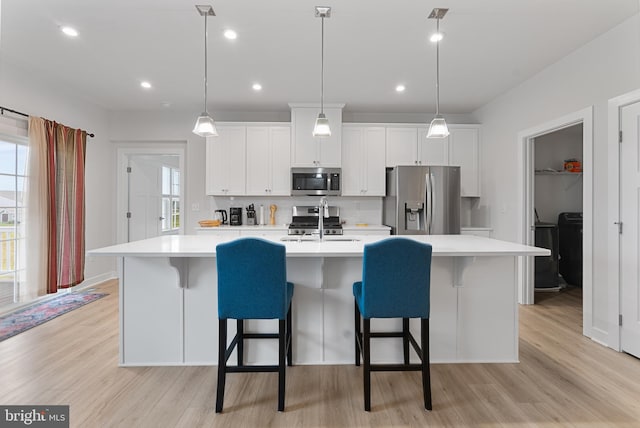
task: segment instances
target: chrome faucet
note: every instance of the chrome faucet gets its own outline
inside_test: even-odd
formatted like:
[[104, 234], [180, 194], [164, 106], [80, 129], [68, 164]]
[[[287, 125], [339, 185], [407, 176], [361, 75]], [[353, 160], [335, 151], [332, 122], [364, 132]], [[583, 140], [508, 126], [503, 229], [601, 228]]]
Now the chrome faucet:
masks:
[[321, 242], [323, 240], [324, 232], [324, 218], [329, 218], [329, 209], [327, 197], [323, 196], [320, 201], [319, 205], [318, 214], [318, 222], [319, 238]]

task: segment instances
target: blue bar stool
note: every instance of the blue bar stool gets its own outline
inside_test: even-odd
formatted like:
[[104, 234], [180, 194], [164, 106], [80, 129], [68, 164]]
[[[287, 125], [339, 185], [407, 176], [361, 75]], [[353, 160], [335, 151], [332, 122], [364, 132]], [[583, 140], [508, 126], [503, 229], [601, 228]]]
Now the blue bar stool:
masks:
[[[226, 373], [239, 372], [279, 372], [278, 400], [278, 411], [284, 411], [285, 393], [285, 356], [289, 366], [292, 366], [291, 313], [291, 303], [294, 285], [286, 280], [285, 246], [258, 238], [242, 238], [226, 243], [217, 245], [216, 250], [218, 277], [218, 306], [219, 328], [218, 370], [216, 412], [221, 413], [223, 406]], [[279, 365], [245, 365], [243, 360], [244, 346], [244, 339], [265, 339], [263, 338], [279, 339]], [[245, 333], [243, 323], [244, 319], [279, 319], [279, 333]], [[227, 348], [227, 319], [237, 319], [237, 334]], [[237, 366], [227, 366], [227, 361], [237, 344]]]
[[[360, 366], [360, 356], [361, 352], [364, 365], [364, 403], [365, 411], [371, 411], [371, 395], [370, 380], [372, 371], [421, 371], [425, 409], [432, 410], [429, 351], [430, 280], [432, 249], [431, 245], [404, 238], [391, 238], [376, 243], [365, 245], [363, 263], [363, 280], [353, 284], [353, 292], [355, 299], [355, 352], [356, 366]], [[404, 364], [370, 364], [370, 340], [372, 338], [403, 338]], [[401, 332], [370, 332], [370, 318], [403, 318], [403, 327]], [[421, 318], [421, 343], [419, 347], [409, 328], [409, 318]], [[421, 360], [421, 364], [410, 364], [409, 354], [410, 343]], [[361, 329], [361, 315], [364, 330]]]

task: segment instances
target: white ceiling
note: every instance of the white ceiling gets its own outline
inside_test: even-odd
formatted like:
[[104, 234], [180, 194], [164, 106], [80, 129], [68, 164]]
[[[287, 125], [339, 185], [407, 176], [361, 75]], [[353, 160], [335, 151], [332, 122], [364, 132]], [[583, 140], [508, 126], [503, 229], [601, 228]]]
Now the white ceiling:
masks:
[[[360, 112], [418, 113], [435, 111], [435, 46], [427, 38], [435, 29], [435, 21], [426, 19], [433, 7], [450, 8], [440, 26], [446, 37], [441, 43], [441, 112], [468, 114], [638, 12], [639, 0], [347, 0], [210, 0], [106, 0], [6, 0], [1, 3], [0, 61], [28, 68], [35, 78], [69, 87], [109, 110], [162, 109], [165, 101], [174, 109], [201, 111], [203, 94], [204, 21], [193, 5], [210, 3], [218, 16], [209, 18], [209, 110], [288, 111], [288, 102], [320, 102], [320, 19], [314, 17], [314, 5], [332, 6], [332, 16], [325, 21], [325, 103], [346, 103], [345, 111]], [[73, 40], [59, 32], [62, 25], [74, 26], [81, 35]], [[221, 35], [229, 27], [237, 31], [238, 38], [231, 42]], [[146, 91], [139, 87], [140, 80], [149, 80], [154, 88]], [[264, 89], [258, 94], [250, 88], [253, 82], [260, 82]], [[398, 82], [406, 85], [406, 93], [395, 93]]]

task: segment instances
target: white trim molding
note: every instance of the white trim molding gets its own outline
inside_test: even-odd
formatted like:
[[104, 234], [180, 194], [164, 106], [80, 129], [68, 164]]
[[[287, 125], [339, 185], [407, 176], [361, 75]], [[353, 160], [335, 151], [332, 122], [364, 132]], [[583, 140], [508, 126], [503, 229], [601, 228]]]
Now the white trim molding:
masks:
[[[533, 141], [536, 137], [571, 126], [582, 123], [583, 127], [583, 335], [593, 338], [594, 332], [592, 323], [593, 315], [593, 300], [592, 296], [593, 288], [593, 106], [583, 109], [553, 120], [519, 132], [517, 136], [519, 163], [522, 167], [519, 182], [522, 198], [519, 208], [518, 242], [529, 245], [534, 245], [534, 237], [532, 232], [534, 207], [533, 198]], [[532, 258], [520, 261], [519, 292], [519, 304], [534, 304], [534, 284], [533, 280], [534, 262]]]
[[180, 223], [179, 234], [185, 234], [186, 213], [186, 186], [187, 174], [184, 174], [186, 162], [186, 141], [157, 141], [152, 142], [142, 141], [123, 142], [117, 141], [116, 152], [116, 175], [117, 179], [116, 190], [117, 197], [116, 206], [116, 237], [117, 243], [122, 243], [127, 242], [127, 224], [126, 219], [127, 205], [127, 198], [128, 192], [127, 187], [126, 172], [128, 164], [128, 156], [141, 154], [170, 155], [175, 155], [179, 156], [180, 169], [181, 173], [180, 188], [181, 206], [183, 218]]

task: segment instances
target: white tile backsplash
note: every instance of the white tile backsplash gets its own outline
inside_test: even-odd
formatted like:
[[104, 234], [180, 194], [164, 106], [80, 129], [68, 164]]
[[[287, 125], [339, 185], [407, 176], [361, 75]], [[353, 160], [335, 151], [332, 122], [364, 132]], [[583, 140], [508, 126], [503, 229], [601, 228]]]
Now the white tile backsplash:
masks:
[[[276, 224], [281, 225], [288, 224], [291, 220], [291, 208], [295, 205], [317, 205], [321, 197], [304, 196], [300, 197], [289, 196], [271, 197], [258, 197], [240, 196], [236, 197], [208, 197], [209, 205], [207, 211], [201, 210], [202, 219], [211, 218], [215, 209], [226, 209], [228, 214], [230, 207], [243, 207], [243, 224], [246, 224], [246, 207], [253, 203], [258, 216], [260, 205], [264, 205], [265, 221], [269, 222], [269, 207], [273, 204], [277, 205], [276, 215]], [[358, 223], [367, 223], [373, 225], [379, 225], [382, 221], [382, 197], [328, 197], [329, 205], [340, 207], [340, 216], [349, 226]]]

